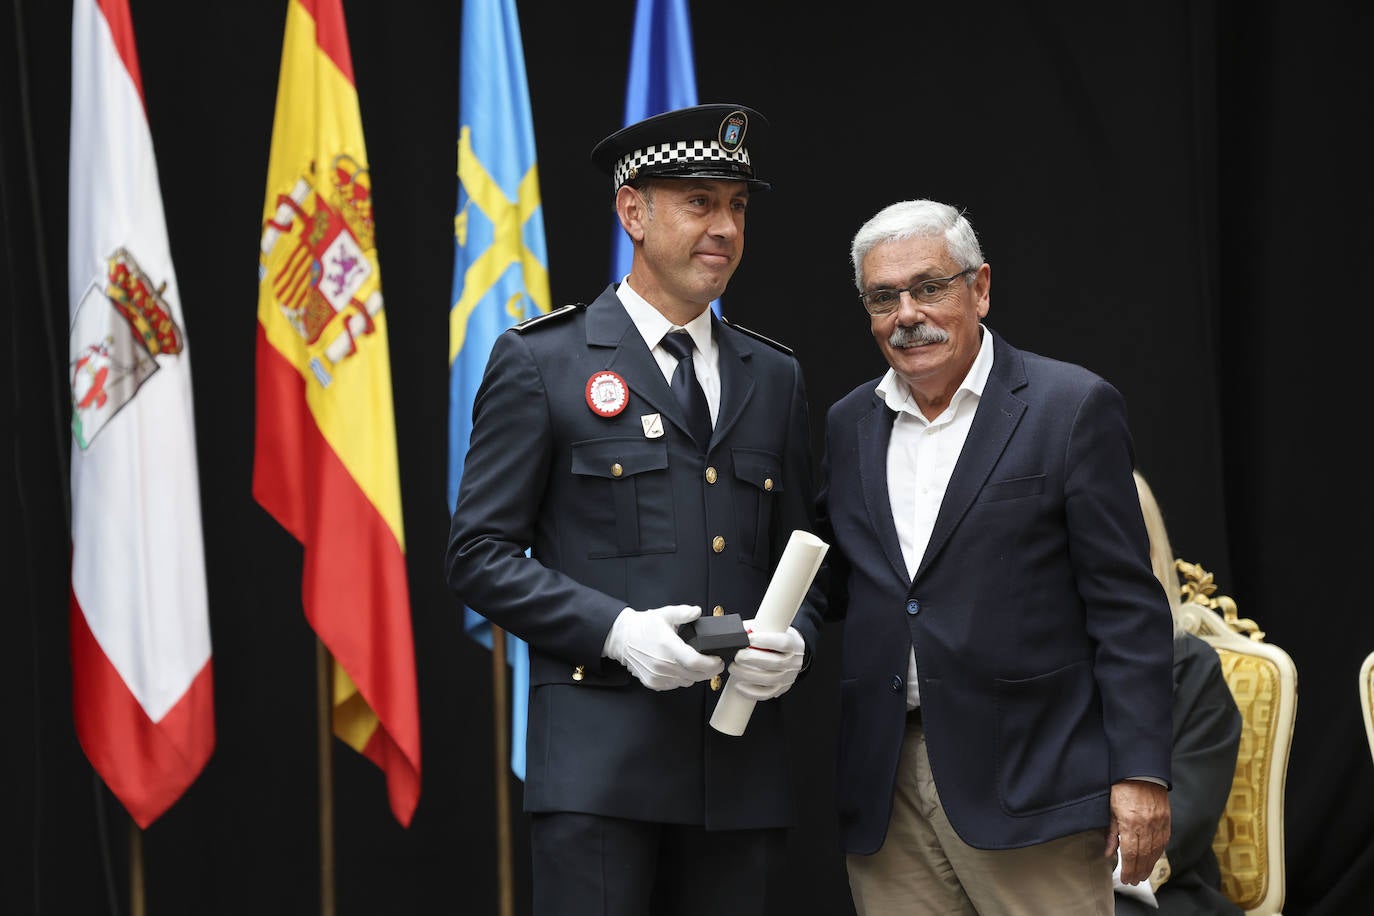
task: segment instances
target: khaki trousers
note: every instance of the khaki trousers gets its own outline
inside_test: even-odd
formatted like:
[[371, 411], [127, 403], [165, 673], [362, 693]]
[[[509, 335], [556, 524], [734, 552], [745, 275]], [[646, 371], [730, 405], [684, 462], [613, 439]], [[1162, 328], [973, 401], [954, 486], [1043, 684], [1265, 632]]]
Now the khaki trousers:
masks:
[[1024, 848], [985, 851], [967, 845], [958, 837], [942, 809], [931, 773], [923, 730], [917, 716], [909, 718], [898, 769], [893, 811], [884, 845], [873, 856], [847, 855], [847, 869], [857, 916], [912, 916], [918, 914], [985, 916], [1112, 916], [1114, 909], [1112, 874], [1116, 859], [1105, 857], [1105, 830], [1093, 830]]

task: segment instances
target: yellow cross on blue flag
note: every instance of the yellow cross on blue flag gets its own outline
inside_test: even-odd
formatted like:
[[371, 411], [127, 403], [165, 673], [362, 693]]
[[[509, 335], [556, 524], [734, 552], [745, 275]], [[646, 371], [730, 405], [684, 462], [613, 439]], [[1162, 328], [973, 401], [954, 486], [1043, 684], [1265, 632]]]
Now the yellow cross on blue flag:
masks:
[[[459, 180], [455, 221], [455, 256], [450, 318], [450, 374], [448, 506], [453, 511], [472, 430], [472, 408], [494, 340], [508, 327], [551, 308], [546, 251], [532, 118], [519, 22], [514, 0], [467, 0], [463, 3], [457, 169]], [[512, 674], [511, 769], [522, 781], [525, 775], [525, 741], [529, 672], [528, 645], [510, 635], [505, 641]], [[492, 643], [490, 622], [469, 608], [464, 610], [466, 633], [490, 649]]]

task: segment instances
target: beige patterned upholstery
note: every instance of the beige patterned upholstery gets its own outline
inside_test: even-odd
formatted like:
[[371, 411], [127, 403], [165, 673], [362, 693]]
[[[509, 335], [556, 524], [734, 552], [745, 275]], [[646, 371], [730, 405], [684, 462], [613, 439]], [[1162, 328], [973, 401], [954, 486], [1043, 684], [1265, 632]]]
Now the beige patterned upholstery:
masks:
[[1367, 737], [1372, 755], [1374, 755], [1374, 650], [1364, 660], [1360, 669], [1359, 678], [1359, 692], [1363, 716]]
[[1244, 721], [1233, 786], [1213, 844], [1220, 865], [1223, 892], [1250, 916], [1275, 916], [1281, 912], [1285, 894], [1284, 822], [1284, 793], [1297, 697], [1297, 679], [1295, 665], [1285, 651], [1263, 641], [1265, 635], [1252, 620], [1239, 618], [1234, 600], [1217, 594], [1210, 572], [1179, 559], [1175, 564], [1182, 577], [1183, 604], [1178, 617], [1185, 628], [1203, 638], [1219, 652], [1223, 670]]

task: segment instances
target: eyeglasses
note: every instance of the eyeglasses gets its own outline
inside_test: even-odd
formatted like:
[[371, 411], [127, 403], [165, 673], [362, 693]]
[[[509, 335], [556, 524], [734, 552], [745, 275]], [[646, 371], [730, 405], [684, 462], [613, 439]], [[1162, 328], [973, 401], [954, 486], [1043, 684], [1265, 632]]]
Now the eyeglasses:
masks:
[[899, 308], [902, 292], [908, 293], [914, 301], [923, 304], [933, 304], [943, 299], [954, 281], [968, 274], [976, 272], [978, 268], [972, 266], [946, 278], [934, 278], [919, 280], [910, 287], [895, 289], [885, 288], [873, 290], [859, 295], [864, 307], [871, 316], [880, 317], [891, 314]]

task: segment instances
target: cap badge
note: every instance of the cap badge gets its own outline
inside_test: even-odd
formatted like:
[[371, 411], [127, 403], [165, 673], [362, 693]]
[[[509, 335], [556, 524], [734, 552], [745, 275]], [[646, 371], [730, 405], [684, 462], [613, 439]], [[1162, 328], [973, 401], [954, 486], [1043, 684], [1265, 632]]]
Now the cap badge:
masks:
[[748, 123], [747, 115], [742, 111], [736, 110], [728, 115], [721, 123], [718, 133], [718, 141], [722, 149], [729, 153], [733, 153], [739, 149], [743, 143], [747, 129]]
[[622, 377], [611, 370], [594, 373], [588, 380], [585, 390], [586, 401], [591, 410], [599, 416], [609, 418], [617, 415], [624, 410], [628, 403], [627, 387]]

